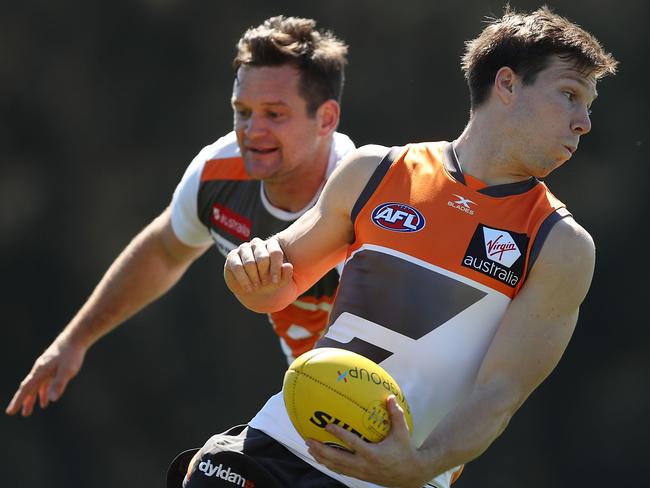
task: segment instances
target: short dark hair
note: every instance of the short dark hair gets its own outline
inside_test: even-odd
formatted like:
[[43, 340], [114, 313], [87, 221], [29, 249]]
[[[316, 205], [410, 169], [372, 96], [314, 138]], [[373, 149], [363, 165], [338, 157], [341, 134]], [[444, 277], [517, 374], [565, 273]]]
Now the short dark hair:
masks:
[[236, 72], [241, 66], [280, 66], [286, 64], [294, 65], [299, 71], [301, 76], [299, 89], [301, 96], [307, 101], [307, 111], [311, 116], [326, 100], [333, 99], [340, 103], [344, 82], [344, 70], [347, 63], [348, 46], [329, 31], [316, 30], [316, 22], [312, 19], [293, 17], [275, 16], [266, 20], [259, 26], [249, 28], [242, 36], [237, 45], [237, 53], [233, 65]]
[[523, 84], [533, 84], [537, 74], [547, 66], [551, 57], [555, 55], [575, 62], [576, 70], [595, 76], [597, 80], [609, 74], [615, 74], [618, 63], [611, 54], [607, 53], [595, 37], [567, 19], [552, 12], [548, 7], [544, 6], [529, 14], [517, 13], [506, 5], [502, 18], [488, 18], [488, 24], [478, 37], [467, 42], [461, 65], [469, 86], [472, 110], [486, 101], [498, 70], [505, 66], [509, 67], [522, 78]]

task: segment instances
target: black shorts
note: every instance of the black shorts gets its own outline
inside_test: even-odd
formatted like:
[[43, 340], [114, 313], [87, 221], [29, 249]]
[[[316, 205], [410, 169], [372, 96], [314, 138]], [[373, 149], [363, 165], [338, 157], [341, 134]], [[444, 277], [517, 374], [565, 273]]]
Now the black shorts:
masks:
[[261, 431], [242, 425], [211, 437], [202, 448], [185, 451], [177, 456], [169, 467], [167, 478], [167, 488], [233, 488], [237, 487], [250, 488], [340, 488], [346, 486], [326, 475], [296, 456], [275, 440]]

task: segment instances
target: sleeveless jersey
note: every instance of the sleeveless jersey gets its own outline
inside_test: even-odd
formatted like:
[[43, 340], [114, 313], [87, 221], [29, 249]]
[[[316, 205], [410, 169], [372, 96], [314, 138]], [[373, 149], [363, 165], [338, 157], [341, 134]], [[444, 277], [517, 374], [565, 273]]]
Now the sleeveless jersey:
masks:
[[[412, 435], [418, 446], [422, 443], [446, 414], [471, 393], [478, 370], [506, 309], [521, 287], [552, 225], [568, 213], [542, 182], [534, 178], [526, 181], [489, 187], [461, 172], [450, 142], [414, 144], [391, 150], [372, 175], [352, 210], [355, 238], [349, 249], [330, 319], [330, 328], [315, 347], [338, 347], [355, 351], [382, 365], [400, 385], [410, 405], [414, 429]], [[312, 465], [349, 486], [366, 488], [375, 485], [331, 472], [310, 457], [302, 440], [290, 422], [280, 393], [271, 398], [249, 424], [273, 437]], [[448, 487], [451, 475], [450, 471], [431, 481], [429, 486]]]
[[[174, 193], [171, 205], [171, 218], [173, 230], [179, 239], [187, 245], [199, 247], [214, 242], [219, 251], [224, 255], [242, 243], [255, 237], [266, 238], [286, 228], [316, 203], [320, 190], [303, 210], [293, 213], [274, 207], [266, 197], [263, 182], [252, 179], [247, 175], [234, 131], [203, 149], [190, 164]], [[313, 348], [316, 341], [324, 331], [339, 278], [337, 270], [332, 270], [284, 310], [268, 315], [289, 362], [302, 353]], [[326, 177], [328, 177], [342, 157], [355, 147], [352, 141], [343, 134], [335, 133], [329, 159]]]

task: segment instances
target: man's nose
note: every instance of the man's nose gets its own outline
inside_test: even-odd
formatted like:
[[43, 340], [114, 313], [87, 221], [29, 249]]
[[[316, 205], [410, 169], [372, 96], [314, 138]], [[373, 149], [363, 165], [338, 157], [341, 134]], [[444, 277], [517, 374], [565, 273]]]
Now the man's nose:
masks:
[[265, 122], [263, 117], [258, 114], [252, 114], [245, 123], [244, 131], [246, 136], [249, 138], [265, 134], [267, 130], [267, 126]]
[[575, 116], [572, 122], [572, 130], [580, 135], [584, 135], [590, 132], [592, 126], [589, 112], [589, 109], [585, 107], [585, 108], [580, 110]]

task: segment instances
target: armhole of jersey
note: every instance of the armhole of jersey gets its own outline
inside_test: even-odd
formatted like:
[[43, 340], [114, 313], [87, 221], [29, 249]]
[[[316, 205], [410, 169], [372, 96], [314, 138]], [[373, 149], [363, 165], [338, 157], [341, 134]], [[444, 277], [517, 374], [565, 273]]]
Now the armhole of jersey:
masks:
[[551, 229], [556, 223], [565, 218], [571, 216], [571, 213], [564, 207], [556, 210], [547, 217], [541, 225], [534, 240], [530, 253], [525, 276], [528, 276], [532, 268]]
[[384, 157], [375, 170], [361, 193], [354, 206], [351, 213], [351, 219], [353, 226], [359, 213], [368, 201], [388, 171], [390, 167], [397, 158], [404, 147], [392, 147]]
[[202, 172], [204, 160], [201, 156], [204, 152], [200, 152], [195, 158], [185, 172], [175, 190], [170, 204], [171, 210], [171, 226], [177, 238], [186, 245], [193, 247], [200, 247], [213, 243], [208, 227], [201, 221], [198, 212], [200, 189], [200, 177]]

